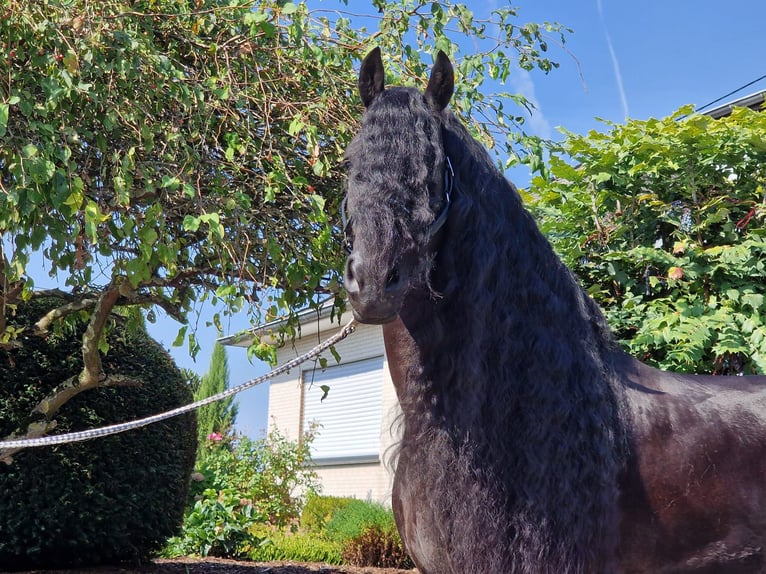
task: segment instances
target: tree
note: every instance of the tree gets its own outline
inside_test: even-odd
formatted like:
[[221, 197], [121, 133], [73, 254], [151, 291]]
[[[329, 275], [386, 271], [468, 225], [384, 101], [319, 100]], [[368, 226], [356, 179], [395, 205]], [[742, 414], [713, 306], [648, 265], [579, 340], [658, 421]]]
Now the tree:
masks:
[[[87, 313], [90, 322], [83, 339], [84, 369], [39, 400], [37, 411], [46, 413], [45, 424], [17, 430], [19, 436], [40, 436], [52, 428], [57, 410], [78, 392], [121, 382], [102, 373], [101, 356], [108, 346], [108, 316], [118, 310], [129, 319], [155, 321], [158, 307], [181, 324], [175, 344], [198, 349], [187, 319], [200, 301], [212, 301], [223, 315], [248, 310], [254, 323], [272, 319], [314, 302], [317, 292], [339, 292], [343, 257], [337, 224], [342, 185], [342, 154], [356, 126], [361, 110], [355, 96], [354, 64], [375, 44], [383, 48], [398, 82], [421, 81], [431, 60], [428, 52], [441, 48], [455, 57], [461, 82], [453, 106], [460, 115], [486, 118], [471, 125], [488, 145], [497, 131], [521, 120], [505, 110], [508, 99], [478, 92], [486, 79], [505, 80], [515, 65], [548, 71], [556, 65], [545, 55], [550, 41], [564, 41], [564, 30], [556, 25], [516, 24], [516, 12], [509, 8], [494, 11], [491, 21], [478, 21], [463, 4], [406, 0], [371, 0], [377, 15], [352, 17], [345, 11], [310, 10], [306, 5], [280, 0], [156, 0], [55, 1], [43, 3], [8, 2], [1, 8], [0, 33], [4, 55], [0, 68], [0, 346], [23, 345], [22, 332], [45, 332], [74, 313]], [[6, 320], [20, 301], [40, 296], [29, 262], [33, 253], [43, 253], [49, 272], [64, 277], [67, 289], [56, 293], [68, 301], [35, 324], [13, 329]], [[459, 45], [446, 39], [473, 39], [471, 54], [461, 54]], [[255, 344], [254, 351], [268, 357], [269, 346]], [[513, 136], [502, 144], [512, 152]]]
[[[238, 406], [233, 396], [202, 407], [197, 411], [198, 444], [202, 445], [214, 435], [217, 440], [221, 440], [225, 436], [231, 433], [238, 413]], [[229, 371], [225, 347], [216, 342], [212, 353], [208, 372], [202, 378], [199, 386], [194, 393], [194, 401], [205, 399], [227, 389], [229, 384]], [[198, 452], [205, 452], [199, 449]]]
[[583, 135], [567, 134], [566, 140], [551, 153], [550, 172], [535, 178], [526, 198], [537, 212], [541, 225], [566, 263], [575, 271], [590, 294], [601, 304], [622, 343], [633, 355], [663, 368], [680, 371], [741, 374], [766, 373], [766, 168], [766, 113], [743, 108], [720, 120], [693, 113], [689, 106], [664, 119], [631, 120], [623, 124], [607, 123], [607, 130]]

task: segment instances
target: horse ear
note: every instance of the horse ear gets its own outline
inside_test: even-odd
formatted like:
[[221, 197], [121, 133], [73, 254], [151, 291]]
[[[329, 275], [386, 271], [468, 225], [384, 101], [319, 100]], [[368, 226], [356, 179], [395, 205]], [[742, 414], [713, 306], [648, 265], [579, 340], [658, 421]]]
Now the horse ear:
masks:
[[366, 56], [362, 63], [358, 81], [358, 87], [361, 99], [365, 107], [369, 107], [372, 102], [384, 89], [384, 72], [380, 48], [376, 47]]
[[451, 63], [448, 57], [443, 51], [439, 50], [425, 93], [426, 99], [436, 112], [441, 112], [448, 104], [454, 92], [454, 71]]

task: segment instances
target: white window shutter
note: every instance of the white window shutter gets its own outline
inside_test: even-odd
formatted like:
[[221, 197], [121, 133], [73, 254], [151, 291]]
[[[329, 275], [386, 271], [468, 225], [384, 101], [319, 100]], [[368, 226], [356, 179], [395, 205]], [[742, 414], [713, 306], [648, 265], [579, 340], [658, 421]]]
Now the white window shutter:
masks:
[[[380, 456], [382, 399], [383, 357], [333, 366], [323, 370], [307, 371], [303, 373], [304, 385], [303, 429], [307, 431], [312, 423], [318, 423], [317, 433], [311, 445], [312, 460], [318, 465], [369, 462], [378, 461]], [[323, 386], [330, 387], [327, 396], [322, 400], [324, 393]]]

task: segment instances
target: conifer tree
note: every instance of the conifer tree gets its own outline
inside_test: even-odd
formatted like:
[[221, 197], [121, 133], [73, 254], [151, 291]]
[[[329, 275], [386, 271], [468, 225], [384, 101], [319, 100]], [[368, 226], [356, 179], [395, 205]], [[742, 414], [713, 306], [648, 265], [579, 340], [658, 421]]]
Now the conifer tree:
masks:
[[[238, 410], [238, 405], [232, 397], [201, 407], [198, 411], [198, 435], [200, 448], [213, 436], [213, 440], [219, 440], [232, 432]], [[199, 386], [195, 391], [195, 400], [200, 400], [214, 395], [227, 389], [229, 384], [229, 371], [226, 350], [222, 345], [216, 343], [212, 353], [208, 372], [202, 378]]]

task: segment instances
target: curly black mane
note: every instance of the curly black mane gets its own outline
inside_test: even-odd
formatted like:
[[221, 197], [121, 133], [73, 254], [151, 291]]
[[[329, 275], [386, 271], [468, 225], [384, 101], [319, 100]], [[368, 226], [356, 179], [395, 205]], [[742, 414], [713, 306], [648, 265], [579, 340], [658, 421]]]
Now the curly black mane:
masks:
[[[626, 439], [620, 415], [622, 389], [602, 357], [618, 350], [603, 315], [552, 250], [525, 208], [515, 187], [503, 177], [486, 152], [451, 112], [444, 110], [440, 118], [445, 149], [456, 173], [449, 219], [433, 266], [433, 288], [438, 294], [435, 311], [426, 321], [416, 309], [415, 336], [422, 331], [423, 380], [424, 391], [402, 399], [405, 420], [413, 421], [400, 448], [418, 447], [434, 429], [434, 421], [422, 415], [423, 404], [428, 404], [438, 427], [451, 429], [444, 440], [466, 443], [460, 467], [444, 468], [443, 481], [454, 481], [459, 471], [467, 481], [480, 474], [492, 474], [515, 491], [499, 493], [496, 501], [463, 499], [464, 508], [483, 508], [488, 522], [508, 521], [503, 529], [520, 551], [497, 557], [499, 570], [481, 569], [476, 572], [523, 572], [544, 555], [548, 564], [558, 564], [551, 572], [593, 572], [611, 569], [597, 562], [599, 556], [613, 556], [618, 534], [618, 475], [623, 467]], [[471, 550], [489, 557], [495, 555], [497, 541], [487, 537], [486, 532], [455, 531], [451, 535], [477, 539]], [[472, 524], [457, 521], [456, 529], [473, 528]], [[406, 322], [409, 306], [401, 313]]]

